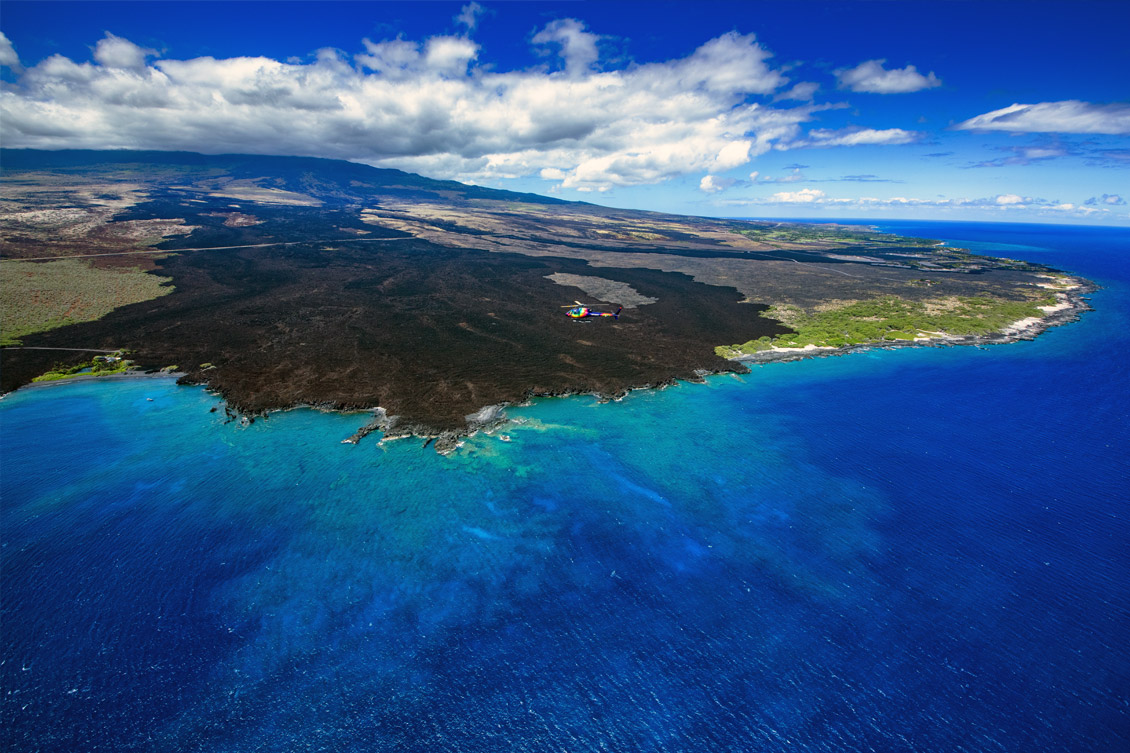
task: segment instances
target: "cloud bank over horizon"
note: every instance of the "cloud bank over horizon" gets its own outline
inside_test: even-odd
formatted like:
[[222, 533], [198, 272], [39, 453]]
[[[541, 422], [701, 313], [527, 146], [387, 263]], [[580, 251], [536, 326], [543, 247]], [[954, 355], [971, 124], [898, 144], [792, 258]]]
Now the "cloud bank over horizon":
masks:
[[1007, 194], [973, 198], [924, 198], [899, 196], [887, 197], [834, 197], [819, 189], [806, 188], [795, 191], [779, 191], [766, 198], [749, 200], [735, 199], [721, 200], [722, 204], [734, 210], [743, 209], [748, 210], [766, 206], [824, 207], [841, 212], [845, 210], [866, 212], [928, 208], [946, 211], [977, 210], [984, 213], [996, 213], [1005, 216], [1022, 212], [1051, 217], [1101, 217], [1109, 214], [1108, 206], [1120, 206], [1126, 203], [1120, 196], [1105, 194], [1101, 197], [1093, 197], [1080, 204], [1042, 198]]
[[[972, 215], [1004, 205], [959, 196], [983, 196], [991, 180], [995, 196], [1063, 195], [1063, 201], [1016, 203], [1033, 218], [1061, 205], [1090, 221], [1105, 211], [1130, 222], [1125, 205], [1096, 197], [1126, 196], [1124, 170], [1130, 166], [1130, 106], [1121, 101], [1117, 81], [1073, 75], [1018, 41], [972, 61], [907, 39], [902, 26], [866, 3], [858, 7], [866, 18], [844, 11], [836, 27], [799, 34], [809, 12], [773, 4], [773, 14], [742, 12], [725, 24], [688, 6], [673, 17], [651, 18], [621, 9], [600, 14], [595, 27], [572, 5], [561, 15], [527, 4], [491, 6], [466, 1], [437, 16], [433, 8], [392, 2], [395, 15], [360, 5], [339, 16], [265, 17], [254, 7], [234, 9], [229, 27], [212, 29], [202, 17], [182, 29], [162, 4], [104, 10], [52, 32], [46, 7], [5, 14], [7, 36], [0, 32], [0, 139], [5, 147], [168, 150], [323, 157], [394, 168], [437, 178], [580, 198], [603, 192], [605, 202], [687, 213], [727, 213], [732, 203], [812, 210], [966, 207]], [[1075, 72], [1113, 70], [1089, 31], [1086, 42], [1076, 33]], [[956, 13], [932, 31], [959, 45], [977, 35]], [[1068, 39], [1058, 22], [1043, 29], [1049, 39]], [[249, 34], [231, 32], [264, 21]], [[822, 193], [837, 183], [837, 197]]]
[[574, 18], [551, 21], [528, 39], [545, 63], [505, 72], [479, 62], [480, 46], [469, 36], [484, 10], [472, 2], [455, 20], [468, 34], [432, 36], [420, 42], [399, 38], [377, 42], [362, 39], [363, 50], [350, 55], [334, 48], [322, 48], [308, 63], [253, 57], [171, 59], [109, 32], [94, 46], [91, 61], [78, 62], [57, 53], [25, 69], [7, 37], [0, 38], [0, 62], [19, 75], [0, 92], [4, 113], [0, 134], [8, 147], [185, 150], [209, 153], [234, 151], [338, 158], [474, 183], [535, 176], [581, 192], [659, 183], [688, 174], [712, 175], [741, 167], [769, 151], [796, 148], [912, 143], [919, 135], [899, 128], [803, 129], [819, 112], [847, 106], [811, 102], [817, 83], [792, 80], [770, 62], [773, 56], [753, 35], [730, 31], [707, 41], [685, 57], [613, 68], [601, 67], [599, 37]]
[[[78, 62], [56, 54], [28, 68], [0, 94], [3, 140], [11, 148], [136, 148], [211, 152], [238, 151], [340, 158], [472, 182], [535, 175], [580, 191], [653, 183], [693, 172], [715, 173], [738, 167], [773, 148], [788, 148], [820, 106], [810, 104], [782, 107], [749, 100], [781, 89], [790, 80], [770, 65], [771, 54], [753, 36], [730, 32], [705, 42], [687, 57], [600, 71], [597, 37], [573, 18], [549, 23], [530, 39], [533, 46], [557, 55], [554, 63], [509, 72], [476, 65], [480, 46], [467, 36], [434, 36], [421, 43], [400, 38], [378, 42], [363, 40], [364, 50], [351, 56], [330, 48], [320, 50], [312, 62], [284, 62], [264, 57], [168, 59], [109, 32], [96, 44], [91, 62]], [[0, 40], [0, 59], [15, 70], [20, 61], [7, 39]], [[479, 14], [468, 10], [461, 21], [470, 28]]]

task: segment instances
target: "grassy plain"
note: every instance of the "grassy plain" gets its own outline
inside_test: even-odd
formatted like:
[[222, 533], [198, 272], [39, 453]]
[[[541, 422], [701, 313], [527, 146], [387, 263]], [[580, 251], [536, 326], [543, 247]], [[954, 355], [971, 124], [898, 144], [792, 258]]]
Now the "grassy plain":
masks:
[[829, 303], [810, 311], [791, 305], [775, 305], [761, 315], [780, 321], [794, 330], [794, 334], [781, 335], [775, 338], [763, 337], [740, 344], [718, 347], [715, 352], [724, 357], [734, 357], [774, 348], [795, 348], [808, 346], [833, 347], [883, 341], [912, 340], [918, 337], [983, 335], [1002, 330], [1010, 324], [1026, 318], [1043, 316], [1039, 306], [1055, 303], [1050, 294], [1035, 300], [1021, 301], [984, 296], [966, 296], [917, 301], [894, 296], [886, 296], [870, 300]]
[[0, 345], [18, 345], [21, 337], [75, 323], [95, 320], [122, 306], [156, 298], [172, 292], [169, 279], [146, 273], [136, 268], [96, 268], [84, 260], [66, 259], [51, 262], [3, 261], [0, 265]]

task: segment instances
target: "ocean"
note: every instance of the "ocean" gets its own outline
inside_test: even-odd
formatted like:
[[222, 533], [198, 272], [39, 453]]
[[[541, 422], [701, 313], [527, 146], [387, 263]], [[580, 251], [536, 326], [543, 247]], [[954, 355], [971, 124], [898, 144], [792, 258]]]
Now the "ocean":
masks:
[[226, 420], [218, 397], [162, 379], [66, 384], [15, 392], [0, 401], [0, 745], [7, 751], [829, 751], [1124, 751], [1130, 749], [1130, 378], [1130, 228], [891, 221], [881, 228], [1062, 268], [1097, 281], [1093, 311], [1032, 341], [982, 347], [898, 349], [770, 365], [601, 404], [591, 398], [545, 399], [506, 411], [516, 423], [443, 457], [414, 439], [342, 445], [366, 417], [294, 409], [245, 426]]

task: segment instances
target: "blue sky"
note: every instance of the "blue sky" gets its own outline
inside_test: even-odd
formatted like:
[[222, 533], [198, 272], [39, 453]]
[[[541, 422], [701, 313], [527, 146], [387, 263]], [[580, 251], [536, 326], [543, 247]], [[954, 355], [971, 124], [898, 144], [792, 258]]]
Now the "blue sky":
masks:
[[904, 218], [1130, 224], [1130, 3], [1124, 2], [639, 2], [381, 2], [4, 2], [0, 5], [1, 137], [5, 147], [136, 148], [308, 155], [347, 159], [444, 178], [613, 205], [701, 215], [830, 218]]

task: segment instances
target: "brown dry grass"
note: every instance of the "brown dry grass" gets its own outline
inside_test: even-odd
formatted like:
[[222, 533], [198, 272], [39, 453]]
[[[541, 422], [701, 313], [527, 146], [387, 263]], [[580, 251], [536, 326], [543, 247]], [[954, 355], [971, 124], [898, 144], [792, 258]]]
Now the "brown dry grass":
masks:
[[0, 341], [11, 345], [21, 337], [73, 323], [95, 320], [122, 306], [156, 298], [172, 292], [173, 288], [164, 284], [170, 280], [136, 269], [99, 269], [82, 260], [69, 259], [47, 262], [6, 261], [0, 264]]

